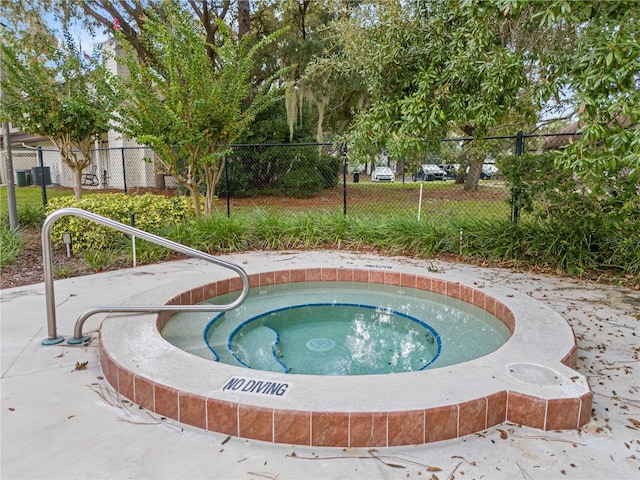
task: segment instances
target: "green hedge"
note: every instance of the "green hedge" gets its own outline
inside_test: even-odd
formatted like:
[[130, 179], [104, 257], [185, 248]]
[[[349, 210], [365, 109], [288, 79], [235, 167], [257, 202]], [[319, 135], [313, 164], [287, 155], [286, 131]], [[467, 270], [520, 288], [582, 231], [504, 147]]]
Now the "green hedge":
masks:
[[[128, 225], [131, 225], [131, 214], [135, 215], [135, 227], [148, 232], [157, 233], [168, 225], [174, 224], [195, 216], [191, 198], [185, 197], [178, 197], [168, 198], [152, 194], [138, 195], [112, 194], [97, 194], [86, 196], [78, 201], [71, 197], [62, 197], [53, 199], [48, 203], [47, 214], [62, 208], [73, 207], [82, 209]], [[114, 243], [125, 235], [113, 229], [79, 217], [69, 216], [58, 219], [52, 228], [52, 242], [61, 241], [64, 233], [70, 233], [74, 249], [83, 250], [101, 250], [113, 247]]]

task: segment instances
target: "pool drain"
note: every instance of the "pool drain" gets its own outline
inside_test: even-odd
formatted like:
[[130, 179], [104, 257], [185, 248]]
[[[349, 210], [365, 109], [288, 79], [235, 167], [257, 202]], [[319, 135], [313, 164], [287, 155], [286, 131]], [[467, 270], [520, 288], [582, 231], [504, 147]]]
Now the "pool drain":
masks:
[[335, 342], [328, 338], [322, 337], [318, 337], [320, 338], [316, 338], [309, 340], [306, 344], [307, 348], [313, 351], [322, 352], [330, 350], [335, 347]]

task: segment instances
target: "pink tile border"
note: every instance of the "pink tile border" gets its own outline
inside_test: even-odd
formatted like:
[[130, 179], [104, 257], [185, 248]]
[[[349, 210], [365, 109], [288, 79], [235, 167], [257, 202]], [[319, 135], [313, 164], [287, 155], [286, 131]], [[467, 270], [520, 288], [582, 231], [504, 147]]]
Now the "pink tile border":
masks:
[[[158, 383], [121, 367], [108, 353], [100, 340], [100, 364], [106, 379], [119, 393], [155, 413], [200, 428], [236, 436], [271, 442], [299, 445], [349, 447], [379, 447], [427, 443], [455, 438], [481, 431], [507, 421], [545, 430], [578, 429], [590, 420], [592, 392], [578, 398], [544, 399], [512, 391], [502, 391], [472, 400], [420, 410], [360, 412], [338, 411], [311, 411], [267, 408], [207, 398]], [[517, 318], [506, 305], [484, 292], [455, 282], [411, 274], [375, 270], [340, 268], [310, 268], [269, 272], [249, 275], [251, 287], [291, 282], [322, 281], [349, 281], [382, 283], [442, 293], [485, 309], [505, 323], [513, 334]], [[235, 280], [226, 279], [184, 292], [169, 299], [168, 304], [197, 303], [213, 295], [239, 290], [242, 286]], [[577, 360], [576, 345], [562, 360], [567, 366], [574, 367]], [[172, 313], [160, 313], [156, 321], [157, 328], [162, 328]]]

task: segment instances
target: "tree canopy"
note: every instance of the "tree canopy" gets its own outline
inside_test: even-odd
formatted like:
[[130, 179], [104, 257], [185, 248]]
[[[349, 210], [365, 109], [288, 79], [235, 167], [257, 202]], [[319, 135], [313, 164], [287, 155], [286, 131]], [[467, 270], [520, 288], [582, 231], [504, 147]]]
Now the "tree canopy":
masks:
[[[263, 82], [257, 90], [252, 89], [251, 77], [258, 51], [277, 37], [275, 33], [252, 46], [246, 36], [238, 40], [222, 22], [216, 27], [222, 41], [215, 45], [207, 43], [203, 30], [194, 18], [179, 5], [166, 2], [160, 14], [149, 14], [137, 39], [154, 60], [148, 63], [137, 56], [137, 51], [125, 42], [119, 27], [116, 23], [116, 33], [126, 52], [123, 60], [130, 74], [122, 80], [120, 91], [124, 101], [119, 111], [120, 127], [126, 134], [152, 147], [164, 171], [172, 176], [192, 194], [197, 215], [200, 216], [200, 187], [206, 186], [204, 215], [210, 215], [213, 203], [215, 187], [224, 169], [224, 160], [233, 142], [242, 137], [248, 130], [256, 115], [278, 99], [277, 76]], [[210, 62], [212, 52], [217, 61]]]
[[467, 135], [480, 136], [518, 117], [520, 123], [512, 129], [531, 127], [551, 99], [557, 104], [570, 103], [579, 119], [582, 132], [581, 139], [557, 156], [557, 164], [593, 179], [607, 171], [639, 166], [640, 134], [637, 127], [640, 114], [640, 52], [637, 26], [640, 13], [640, 2], [545, 1], [499, 0], [488, 2], [472, 0], [373, 0], [354, 3], [348, 16], [339, 21], [335, 28], [343, 48], [335, 62], [342, 68], [358, 74], [366, 86], [366, 105], [358, 114], [351, 133], [356, 145], [364, 150], [385, 150], [392, 155], [401, 157], [458, 130]]
[[[316, 0], [205, 0], [201, 2], [174, 2], [199, 30], [209, 61], [215, 70], [218, 50], [228, 38], [248, 37], [247, 49], [286, 25], [290, 29], [267, 49], [258, 52], [250, 78], [254, 90], [285, 65], [293, 65], [285, 103], [290, 129], [308, 127], [309, 105], [315, 116], [315, 138], [322, 140], [326, 131], [341, 134], [363, 152], [385, 152], [400, 159], [437, 144], [439, 139], [454, 134], [477, 137], [490, 133], [533, 129], [541, 120], [548, 120], [547, 106], [552, 105], [580, 123], [580, 138], [555, 156], [557, 166], [567, 168], [592, 181], [605, 174], [639, 166], [640, 135], [637, 127], [640, 114], [640, 48], [637, 25], [640, 17], [640, 2], [595, 2], [588, 0], [551, 0], [532, 2], [525, 0]], [[78, 17], [97, 28], [110, 28], [116, 20], [121, 38], [144, 65], [162, 71], [162, 51], [146, 41], [147, 25], [154, 17], [163, 20], [166, 2], [154, 0], [78, 0], [40, 0], [34, 4], [54, 9], [63, 22]], [[21, 0], [9, 7], [17, 11], [31, 3]]]
[[92, 162], [90, 151], [96, 136], [110, 129], [112, 114], [118, 100], [108, 82], [109, 74], [103, 67], [99, 50], [90, 55], [79, 51], [67, 31], [62, 42], [58, 42], [51, 31], [40, 30], [33, 33], [15, 34], [11, 32], [5, 32], [1, 49], [4, 75], [2, 86], [6, 98], [2, 106], [2, 117], [24, 132], [50, 138], [60, 152], [62, 160], [74, 173], [74, 189], [76, 198], [80, 199], [82, 192], [81, 171]]

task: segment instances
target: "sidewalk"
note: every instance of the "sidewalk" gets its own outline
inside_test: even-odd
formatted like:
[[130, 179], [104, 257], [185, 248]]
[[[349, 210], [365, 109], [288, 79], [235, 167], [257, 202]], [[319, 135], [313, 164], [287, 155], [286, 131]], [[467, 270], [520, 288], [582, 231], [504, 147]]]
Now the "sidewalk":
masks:
[[[418, 265], [428, 269], [470, 272], [477, 276], [478, 284], [495, 283], [530, 295], [561, 313], [573, 326], [579, 345], [579, 371], [588, 376], [594, 395], [592, 421], [580, 431], [547, 432], [506, 424], [456, 440], [418, 446], [386, 448], [380, 450], [315, 448], [265, 443], [206, 432], [157, 417], [117, 396], [102, 376], [97, 360], [96, 338], [89, 345], [71, 346], [65, 343], [45, 347], [40, 344], [47, 334], [43, 283], [0, 291], [1, 335], [1, 479], [55, 479], [59, 478], [150, 479], [204, 478], [215, 479], [371, 479], [384, 478], [463, 479], [635, 479], [640, 478], [640, 292], [567, 279], [427, 260], [321, 251], [317, 252], [256, 252], [224, 256], [247, 270], [266, 261], [305, 265], [339, 261], [345, 264], [363, 261]], [[76, 317], [95, 305], [123, 303], [126, 299], [155, 289], [179, 288], [182, 282], [200, 278], [204, 284], [215, 267], [196, 260], [185, 260], [56, 281], [55, 286], [59, 335], [71, 336]], [[96, 315], [87, 322], [86, 330], [94, 334], [105, 315]]]

